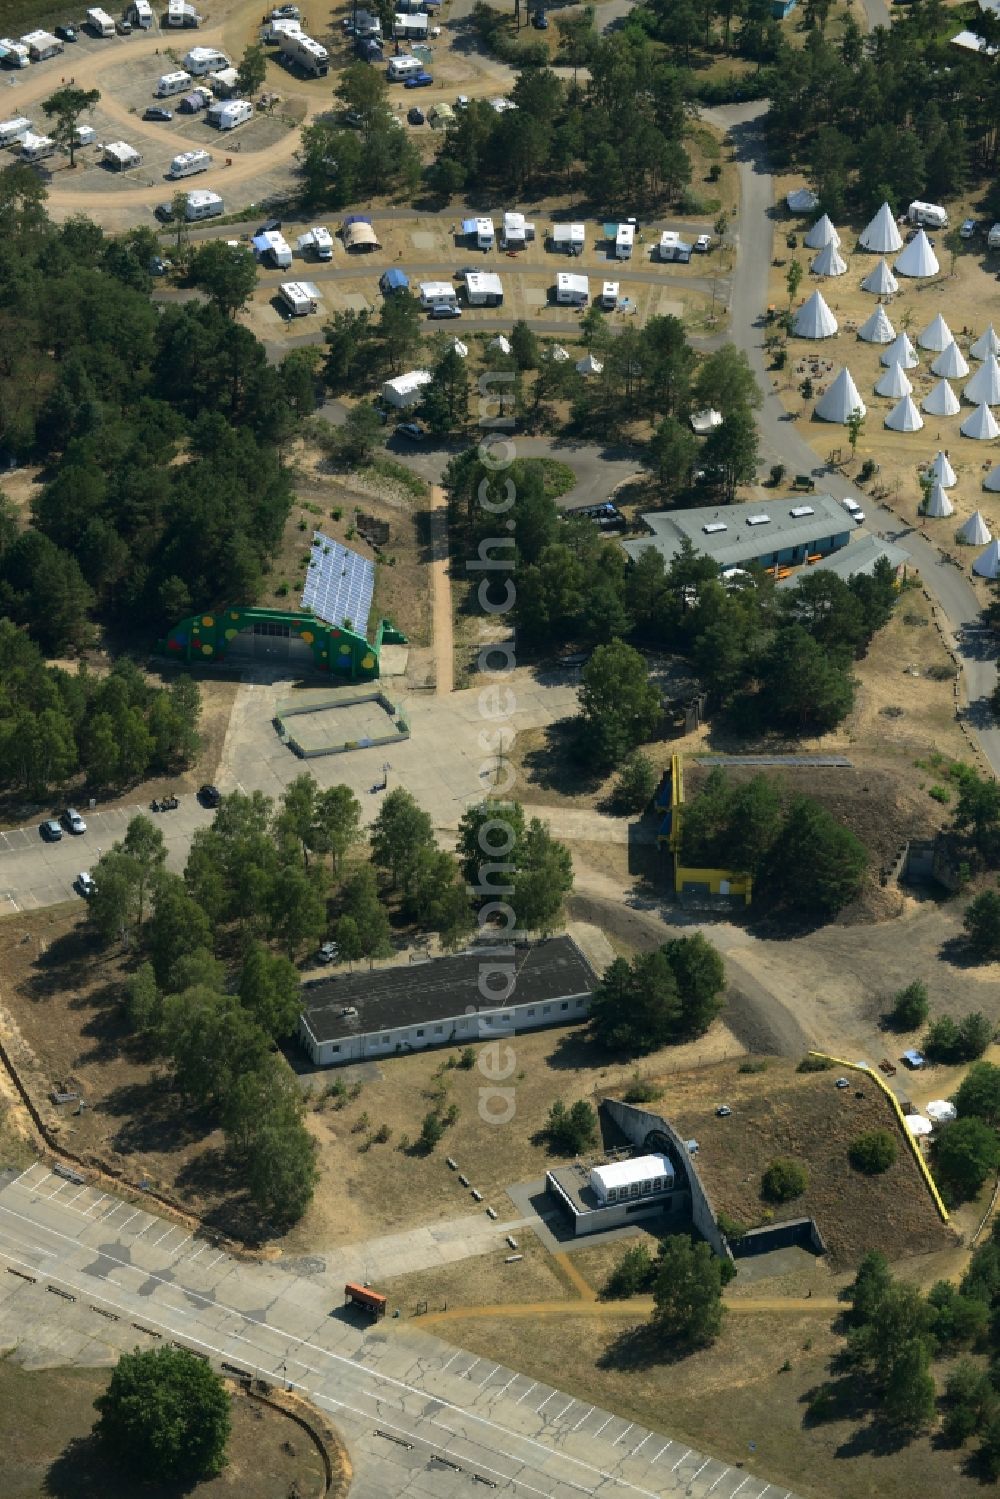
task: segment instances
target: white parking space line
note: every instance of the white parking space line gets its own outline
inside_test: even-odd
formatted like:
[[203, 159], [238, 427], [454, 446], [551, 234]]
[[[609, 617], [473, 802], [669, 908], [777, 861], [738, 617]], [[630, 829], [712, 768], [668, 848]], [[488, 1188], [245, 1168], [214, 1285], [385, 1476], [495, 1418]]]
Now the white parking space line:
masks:
[[641, 1440], [637, 1446], [629, 1455], [629, 1456], [634, 1458], [645, 1444], [646, 1442], [650, 1440], [652, 1433], [647, 1433], [647, 1435]]
[[552, 1419], [557, 1422], [562, 1419], [575, 1403], [575, 1400], [570, 1400], [560, 1413]]
[[537, 1382], [532, 1382], [522, 1394], [515, 1403], [519, 1405], [523, 1399], [537, 1387]]
[[668, 1441], [661, 1448], [651, 1461], [654, 1465], [658, 1460], [669, 1447], [672, 1446], [672, 1441]]
[[206, 1268], [211, 1269], [219, 1260], [227, 1258], [226, 1252], [222, 1251], [213, 1258], [208, 1264]]
[[614, 1415], [609, 1415], [595, 1433], [591, 1434], [595, 1437], [599, 1436], [600, 1434], [610, 1422], [614, 1419]]
[[690, 1454], [690, 1449], [686, 1449], [680, 1458], [678, 1458], [671, 1468], [671, 1472], [674, 1472]]
[[459, 1351], [452, 1354], [451, 1356], [443, 1366], [439, 1372], [444, 1373], [455, 1359], [460, 1356], [460, 1351]]
[[33, 1171], [38, 1163], [33, 1162], [14, 1178], [9, 1185], [13, 1187], [24, 1180], [32, 1170]]
[[742, 1480], [731, 1492], [729, 1499], [735, 1499], [735, 1497], [746, 1485], [749, 1482], [752, 1475], [747, 1475]]
[[571, 1429], [571, 1432], [575, 1432], [588, 1418], [593, 1412], [595, 1408], [592, 1405], [579, 1420], [575, 1424]]
[[634, 1423], [629, 1423], [621, 1434], [615, 1440], [612, 1446], [616, 1446], [623, 1442], [628, 1433], [633, 1429]]
[[155, 1225], [159, 1224], [162, 1220], [149, 1215], [147, 1223], [134, 1237], [133, 1242], [137, 1242], [141, 1238]]
[[473, 1369], [482, 1361], [477, 1357], [465, 1370], [461, 1371], [461, 1377], [468, 1377]]
[[699, 1477], [704, 1468], [713, 1460], [708, 1456], [692, 1476], [689, 1481], [689, 1485], [693, 1485], [694, 1481]]
[[539, 1414], [544, 1407], [558, 1392], [554, 1390], [541, 1402], [541, 1404], [534, 1409], [534, 1414]]
[[108, 1201], [108, 1195], [102, 1193], [94, 1202], [88, 1205], [87, 1209], [83, 1211], [83, 1216], [89, 1217], [93, 1213], [95, 1218], [102, 1203]]
[[[718, 1476], [713, 1482], [707, 1492], [706, 1497], [711, 1494], [718, 1485], [732, 1470], [727, 1466], [722, 1469]], [[791, 1499], [790, 1493], [785, 1499]]]
[[483, 1380], [479, 1381], [477, 1387], [481, 1389], [488, 1381], [499, 1369], [501, 1365], [496, 1365], [488, 1373]]
[[504, 1386], [497, 1392], [496, 1392], [498, 1396], [502, 1396], [518, 1376], [515, 1372]]
[[124, 1232], [128, 1225], [130, 1223], [136, 1218], [140, 1216], [141, 1210], [135, 1210], [120, 1226], [120, 1231]]
[[79, 1189], [79, 1190], [66, 1204], [67, 1207], [71, 1206], [78, 1198], [86, 1193], [89, 1189], [89, 1187], [85, 1185]]

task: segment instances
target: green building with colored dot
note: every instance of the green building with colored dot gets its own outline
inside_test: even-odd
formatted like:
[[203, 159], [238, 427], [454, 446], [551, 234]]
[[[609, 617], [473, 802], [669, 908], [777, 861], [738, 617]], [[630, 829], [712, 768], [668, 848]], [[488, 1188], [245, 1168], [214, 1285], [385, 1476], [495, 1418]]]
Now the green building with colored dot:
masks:
[[160, 644], [163, 652], [187, 662], [221, 662], [238, 655], [240, 659], [310, 659], [317, 671], [342, 675], [353, 681], [376, 680], [380, 674], [380, 655], [382, 644], [406, 644], [406, 637], [384, 618], [379, 622], [373, 642], [351, 629], [326, 623], [310, 612], [284, 611], [239, 606], [194, 615], [176, 624]]

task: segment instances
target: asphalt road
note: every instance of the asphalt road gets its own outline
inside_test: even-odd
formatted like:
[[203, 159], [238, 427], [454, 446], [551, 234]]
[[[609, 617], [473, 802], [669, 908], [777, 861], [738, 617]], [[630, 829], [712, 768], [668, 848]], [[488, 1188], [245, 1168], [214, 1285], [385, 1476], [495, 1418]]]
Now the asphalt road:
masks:
[[386, 1499], [386, 1495], [459, 1499], [485, 1488], [518, 1498], [567, 1499], [600, 1494], [603, 1499], [648, 1499], [685, 1494], [693, 1499], [793, 1499], [792, 1493], [753, 1472], [753, 1456], [738, 1468], [523, 1375], [424, 1334], [414, 1322], [387, 1321], [373, 1328], [343, 1310], [341, 1285], [332, 1283], [321, 1257], [263, 1265], [239, 1263], [211, 1243], [94, 1187], [61, 1179], [38, 1162], [21, 1175], [0, 1174], [0, 1339], [19, 1348], [19, 1358], [85, 1363], [104, 1362], [118, 1350], [175, 1341], [206, 1356], [216, 1365], [296, 1389], [329, 1415], [347, 1442], [354, 1467], [351, 1499]]

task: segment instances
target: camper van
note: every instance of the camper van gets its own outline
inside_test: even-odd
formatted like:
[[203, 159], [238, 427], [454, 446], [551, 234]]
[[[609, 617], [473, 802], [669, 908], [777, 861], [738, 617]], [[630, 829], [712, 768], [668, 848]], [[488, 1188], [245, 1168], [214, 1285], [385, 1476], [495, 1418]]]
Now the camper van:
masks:
[[115, 33], [115, 23], [112, 17], [101, 8], [90, 8], [86, 14], [87, 22], [94, 33], [99, 37], [113, 37]]
[[52, 138], [37, 135], [29, 132], [21, 138], [20, 154], [22, 159], [29, 162], [35, 162], [40, 161], [55, 154], [56, 144]]
[[296, 65], [311, 76], [320, 77], [327, 75], [329, 67], [329, 53], [324, 46], [311, 37], [300, 33], [281, 35], [278, 40], [279, 52], [287, 61]]
[[186, 0], [168, 0], [166, 23], [167, 27], [193, 28], [197, 27], [201, 19], [193, 5]]
[[18, 116], [0, 122], [0, 148], [10, 147], [21, 143], [31, 132], [32, 122], [26, 117]]
[[0, 43], [0, 61], [14, 68], [25, 68], [30, 66], [30, 56], [29, 49], [23, 43], [7, 38], [1, 38]]
[[30, 56], [34, 62], [44, 61], [64, 51], [64, 43], [49, 32], [40, 29], [27, 33], [21, 37], [21, 43], [28, 47]]
[[304, 254], [311, 250], [319, 261], [330, 261], [333, 257], [333, 237], [325, 226], [316, 225], [297, 239], [298, 248]]
[[160, 76], [154, 91], [156, 97], [164, 98], [184, 92], [191, 87], [192, 79], [188, 72], [177, 71]]
[[141, 29], [150, 29], [153, 24], [153, 13], [149, 0], [132, 0], [130, 11], [130, 16], [134, 24]]
[[909, 205], [907, 212], [907, 217], [910, 223], [930, 228], [942, 229], [946, 227], [948, 222], [948, 216], [946, 210], [941, 206], [917, 200], [913, 200]]
[[195, 190], [188, 193], [185, 210], [185, 218], [189, 222], [210, 218], [224, 213], [224, 205], [222, 197], [214, 192], [203, 190]]
[[312, 293], [315, 289], [310, 287], [303, 283], [292, 282], [279, 284], [279, 295], [293, 316], [301, 316], [316, 312], [318, 308], [317, 298]]
[[390, 59], [387, 70], [388, 81], [393, 82], [397, 81], [401, 82], [413, 77], [422, 72], [424, 66], [419, 58], [405, 55]]
[[209, 122], [221, 131], [234, 129], [252, 119], [253, 115], [252, 105], [247, 100], [232, 100], [224, 102], [210, 104], [207, 115]]
[[230, 59], [222, 52], [217, 49], [199, 46], [191, 49], [183, 58], [184, 66], [191, 75], [200, 77], [219, 70], [228, 68], [232, 65]]
[[194, 149], [179, 154], [172, 159], [167, 176], [176, 179], [200, 173], [208, 169], [213, 159], [210, 153], [203, 149]]

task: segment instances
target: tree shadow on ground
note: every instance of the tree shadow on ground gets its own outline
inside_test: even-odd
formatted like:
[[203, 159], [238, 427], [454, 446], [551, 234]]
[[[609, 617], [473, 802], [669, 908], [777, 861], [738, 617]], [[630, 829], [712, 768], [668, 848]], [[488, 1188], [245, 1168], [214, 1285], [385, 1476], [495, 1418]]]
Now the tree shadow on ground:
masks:
[[81, 925], [55, 938], [37, 957], [33, 966], [34, 971], [23, 986], [23, 992], [34, 1001], [43, 1001], [68, 989], [82, 988], [91, 979], [95, 964], [101, 954], [101, 945], [95, 935]]
[[956, 935], [942, 942], [939, 951], [940, 959], [953, 967], [966, 970], [983, 967], [989, 960], [984, 958], [964, 935]]
[[89, 1049], [81, 1051], [76, 1060], [78, 1065], [94, 1062], [106, 1062], [117, 1056], [131, 1052], [137, 1040], [130, 1026], [122, 1004], [120, 986], [112, 983], [70, 1001], [70, 1008], [91, 1010], [90, 1017], [81, 1025], [80, 1034], [93, 1042]]
[[523, 758], [524, 768], [539, 788], [570, 796], [593, 793], [604, 778], [588, 769], [575, 755], [576, 737], [575, 718], [565, 718], [547, 726], [542, 730], [543, 742], [539, 747], [528, 751]]
[[208, 1111], [195, 1108], [186, 1103], [167, 1077], [155, 1077], [144, 1081], [127, 1084], [112, 1091], [102, 1105], [104, 1112], [124, 1120], [110, 1142], [112, 1149], [122, 1154], [149, 1152], [166, 1154], [183, 1149], [205, 1138], [215, 1127], [215, 1120]]
[[182, 1166], [176, 1177], [176, 1187], [179, 1194], [200, 1199], [199, 1215], [204, 1230], [236, 1239], [248, 1245], [259, 1245], [280, 1234], [281, 1229], [268, 1222], [251, 1200], [246, 1190], [244, 1162], [239, 1155], [223, 1146], [207, 1148]]
[[662, 1335], [650, 1321], [643, 1321], [637, 1325], [626, 1329], [616, 1336], [596, 1361], [598, 1368], [627, 1373], [656, 1366], [667, 1366], [682, 1363], [689, 1355], [690, 1349], [671, 1347], [665, 1343]]
[[583, 1068], [594, 1068], [607, 1066], [623, 1059], [609, 1052], [607, 1048], [591, 1036], [587, 1031], [574, 1029], [561, 1034], [550, 1054], [545, 1058], [545, 1065], [554, 1070], [571, 1071]]
[[198, 1486], [195, 1482], [167, 1484], [145, 1475], [141, 1481], [115, 1464], [99, 1439], [91, 1433], [84, 1437], [73, 1438], [49, 1466], [43, 1481], [43, 1492], [47, 1499], [132, 1499], [140, 1490], [145, 1499], [178, 1499]]

